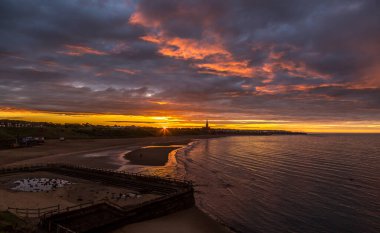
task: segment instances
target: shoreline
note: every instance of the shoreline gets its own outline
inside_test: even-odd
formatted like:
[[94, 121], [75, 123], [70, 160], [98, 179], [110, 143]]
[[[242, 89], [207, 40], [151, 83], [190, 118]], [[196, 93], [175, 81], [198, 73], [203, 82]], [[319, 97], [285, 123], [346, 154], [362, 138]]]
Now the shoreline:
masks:
[[[188, 151], [198, 144], [200, 140], [204, 140], [202, 139], [195, 139], [182, 147], [183, 150], [176, 150], [175, 153], [176, 158], [178, 153], [183, 157], [179, 157], [177, 167], [180, 163], [183, 167], [184, 171], [185, 174], [183, 178], [186, 180], [187, 168], [186, 162], [184, 157]], [[198, 209], [206, 215], [211, 219], [216, 222], [221, 226], [222, 226], [227, 233], [238, 233], [240, 232], [230, 226], [222, 220], [217, 216], [216, 215], [209, 212], [199, 206], [196, 206], [197, 210]], [[229, 135], [232, 136], [236, 136], [234, 135]]]
[[224, 225], [217, 221], [216, 221], [196, 206], [194, 207], [171, 214], [157, 218], [145, 221], [127, 225], [116, 230], [111, 233], [138, 233], [142, 232], [147, 233], [167, 233], [171, 232], [175, 233], [179, 232], [184, 233], [195, 233], [193, 232], [202, 233], [236, 233]]
[[[91, 167], [102, 168], [115, 170], [122, 166], [128, 167], [127, 160], [125, 160], [126, 165], [120, 164], [116, 165], [115, 162], [120, 162], [120, 155], [115, 156], [115, 152], [121, 152], [129, 150], [134, 150], [145, 147], [153, 146], [155, 152], [163, 146], [165, 149], [160, 152], [167, 152], [168, 145], [182, 145], [173, 149], [169, 148], [171, 152], [180, 148], [197, 139], [215, 138], [215, 135], [207, 135], [203, 136], [180, 136], [176, 137], [172, 136], [159, 138], [113, 139], [77, 140], [69, 140], [62, 142], [57, 140], [47, 141], [46, 144], [40, 146], [14, 149], [8, 150], [0, 150], [0, 162], [1, 166], [29, 164], [36, 163], [56, 163], [63, 162], [69, 164], [90, 166]], [[185, 228], [191, 230], [190, 232], [210, 232], [231, 233], [228, 227], [211, 217], [195, 206], [185, 213], [180, 212], [154, 219], [133, 224], [136, 229], [141, 229], [141, 232], [157, 232], [157, 226], [154, 222], [159, 223], [158, 225], [164, 225], [173, 232], [179, 232]], [[88, 156], [84, 156], [92, 153], [105, 153], [105, 156], [96, 157]], [[164, 154], [167, 159], [170, 153], [161, 153], [162, 158]], [[153, 228], [145, 225], [153, 221]], [[119, 229], [129, 228], [132, 225], [127, 225]], [[123, 233], [123, 231], [116, 230], [115, 233]], [[112, 153], [107, 154], [110, 150]]]
[[7, 165], [15, 165], [37, 163], [47, 163], [64, 161], [65, 163], [92, 166], [99, 168], [116, 169], [121, 166], [116, 164], [118, 158], [114, 158], [110, 159], [109, 156], [103, 156], [98, 158], [88, 157], [84, 157], [85, 154], [98, 153], [116, 150], [124, 151], [137, 149], [142, 147], [151, 146], [167, 145], [168, 144], [173, 145], [186, 144], [196, 139], [209, 138], [214, 138], [210, 135], [205, 135], [203, 136], [177, 136], [155, 137], [138, 138], [116, 139], [79, 139], [67, 140], [62, 142], [58, 140], [47, 140], [43, 145], [13, 149], [0, 150], [0, 163], [2, 166]]

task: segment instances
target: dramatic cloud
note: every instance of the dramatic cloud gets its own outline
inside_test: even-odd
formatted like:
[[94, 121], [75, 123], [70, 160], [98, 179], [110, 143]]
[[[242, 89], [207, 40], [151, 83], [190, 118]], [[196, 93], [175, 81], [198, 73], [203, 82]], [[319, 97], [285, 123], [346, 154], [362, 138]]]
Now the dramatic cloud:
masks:
[[117, 114], [155, 116], [172, 116], [187, 122], [207, 118], [224, 122], [221, 127], [236, 119], [242, 124], [261, 120], [269, 124], [274, 122], [285, 125], [291, 122], [342, 122], [365, 122], [373, 127], [379, 126], [380, 116], [380, 6], [375, 0], [302, 1], [234, 0], [195, 0], [177, 1], [173, 0], [87, 1], [72, 0], [62, 1], [50, 1], [2, 0], [0, 4], [0, 108], [65, 113]]

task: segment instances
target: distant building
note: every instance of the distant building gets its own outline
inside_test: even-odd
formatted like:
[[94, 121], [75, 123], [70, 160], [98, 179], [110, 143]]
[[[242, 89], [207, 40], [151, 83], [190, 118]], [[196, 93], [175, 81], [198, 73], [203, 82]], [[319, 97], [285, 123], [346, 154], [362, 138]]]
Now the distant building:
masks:
[[37, 123], [29, 122], [20, 121], [4, 120], [5, 121], [0, 121], [0, 127], [15, 128], [27, 128], [38, 127], [42, 127], [42, 125], [41, 123]]
[[208, 120], [206, 120], [205, 127], [203, 127], [201, 128], [205, 131], [208, 131], [212, 129], [209, 127], [209, 123]]

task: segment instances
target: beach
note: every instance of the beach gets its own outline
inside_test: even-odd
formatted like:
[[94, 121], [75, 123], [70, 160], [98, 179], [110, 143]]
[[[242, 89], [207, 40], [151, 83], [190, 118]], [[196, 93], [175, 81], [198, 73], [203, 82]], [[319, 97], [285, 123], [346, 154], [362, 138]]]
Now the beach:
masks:
[[204, 213], [195, 207], [189, 209], [183, 210], [176, 213], [165, 216], [158, 218], [138, 223], [127, 225], [113, 232], [114, 233], [173, 233], [232, 233], [214, 220], [213, 220]]
[[[122, 166], [127, 169], [129, 164], [133, 164], [153, 166], [163, 166], [168, 159], [168, 154], [172, 151], [184, 146], [195, 139], [191, 136], [169, 137], [160, 137], [116, 139], [66, 140], [67, 141], [50, 140], [46, 141], [43, 145], [32, 147], [7, 150], [0, 150], [0, 166], [8, 166], [25, 164], [48, 163], [63, 163], [109, 169], [117, 169]], [[133, 224], [124, 227], [114, 232], [116, 233], [131, 232], [176, 232], [181, 232], [185, 233], [189, 232], [230, 232], [211, 218], [195, 207], [193, 208], [151, 220]], [[46, 197], [46, 204], [52, 205], [57, 197], [51, 194], [41, 193], [34, 193], [36, 200], [41, 200]], [[121, 151], [120, 156], [109, 156], [104, 152], [114, 150]], [[74, 203], [66, 198], [60, 201], [64, 205]], [[85, 191], [81, 192], [76, 190], [75, 195], [87, 195]], [[10, 192], [2, 190], [1, 194], [10, 197]], [[17, 196], [29, 195], [27, 193], [18, 193]], [[210, 136], [203, 136], [195, 138], [207, 138]], [[106, 154], [103, 156], [97, 156], [102, 153]]]
[[[139, 195], [138, 198], [131, 198], [125, 196], [136, 192], [135, 190], [131, 189], [102, 185], [96, 182], [91, 181], [64, 175], [60, 175], [48, 172], [34, 172], [32, 173], [25, 173], [11, 174], [4, 176], [0, 176], [0, 206], [0, 211], [5, 211], [7, 207], [20, 208], [30, 208], [28, 209], [42, 208], [59, 205], [63, 208], [85, 203], [94, 202], [99, 202], [105, 199], [112, 200], [115, 204], [123, 206], [134, 205], [160, 197], [158, 195], [150, 194]], [[59, 179], [63, 181], [68, 181], [68, 184], [57, 188], [54, 190], [46, 185], [47, 179], [51, 181]], [[22, 191], [16, 187], [21, 181], [29, 181], [29, 183], [24, 186], [28, 187], [27, 191]], [[41, 185], [36, 185], [37, 182], [30, 182], [30, 180], [37, 180]], [[120, 194], [123, 194], [122, 199]], [[44, 191], [40, 189], [45, 188]]]
[[[168, 136], [166, 137], [127, 138], [123, 139], [80, 139], [60, 141], [58, 140], [48, 140], [42, 145], [31, 147], [27, 147], [14, 149], [0, 150], [0, 165], [15, 165], [37, 163], [66, 163], [80, 165], [84, 165], [94, 167], [112, 169], [117, 169], [120, 165], [106, 156], [100, 157], [83, 156], [83, 155], [117, 149], [124, 149], [127, 151], [132, 151], [143, 147], [150, 146], [185, 145], [193, 140], [195, 136]], [[158, 156], [166, 151], [161, 151], [157, 146]], [[202, 136], [196, 138], [206, 138], [209, 136]]]

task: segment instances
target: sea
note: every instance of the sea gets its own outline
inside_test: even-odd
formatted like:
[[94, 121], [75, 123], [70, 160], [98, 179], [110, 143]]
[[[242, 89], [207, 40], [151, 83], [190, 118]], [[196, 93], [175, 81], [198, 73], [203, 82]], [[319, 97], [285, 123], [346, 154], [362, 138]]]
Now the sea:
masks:
[[[304, 233], [312, 232], [319, 233], [327, 232], [342, 233], [380, 233], [380, 134], [357, 134], [353, 135], [343, 134], [325, 134], [323, 135], [250, 136], [236, 136], [198, 140], [177, 152], [175, 157], [176, 161], [166, 170], [170, 176], [175, 176], [193, 181], [195, 186], [196, 206], [236, 232], [249, 232], [281, 233], [285, 232]], [[165, 169], [159, 172], [165, 173]]]
[[[126, 164], [118, 169], [138, 173], [190, 180], [194, 183], [196, 204], [203, 211], [225, 226], [238, 233], [343, 233], [380, 233], [380, 134], [312, 134], [308, 135], [234, 136], [196, 140], [183, 148], [171, 152], [166, 166], [143, 166]], [[118, 151], [116, 156], [124, 161], [124, 154], [129, 151]]]

